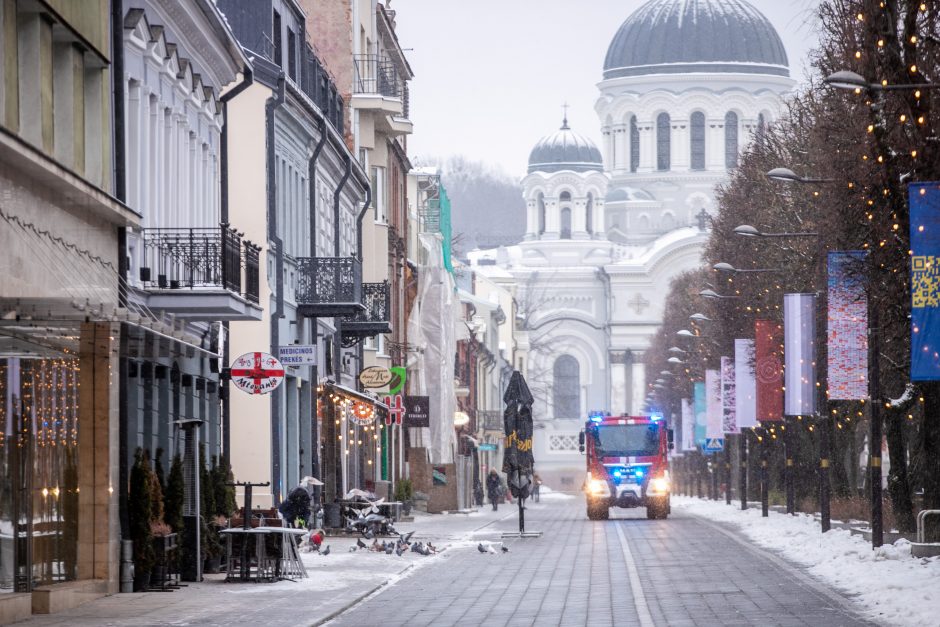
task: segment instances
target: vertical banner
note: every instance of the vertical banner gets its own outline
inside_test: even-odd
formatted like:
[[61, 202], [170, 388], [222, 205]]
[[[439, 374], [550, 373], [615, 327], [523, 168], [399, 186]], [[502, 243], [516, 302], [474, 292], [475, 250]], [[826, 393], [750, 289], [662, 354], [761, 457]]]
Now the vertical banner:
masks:
[[835, 400], [859, 400], [868, 398], [868, 348], [867, 265], [867, 251], [834, 251], [828, 253], [828, 305], [827, 310], [828, 380], [829, 398]]
[[783, 417], [783, 375], [781, 355], [781, 328], [779, 324], [768, 320], [756, 320], [755, 325], [755, 369], [757, 392], [757, 421], [780, 421]]
[[722, 430], [724, 434], [736, 434], [740, 433], [737, 423], [736, 412], [736, 396], [735, 365], [733, 357], [721, 356], [721, 395], [722, 417]]
[[706, 398], [706, 439], [710, 439], [715, 438], [719, 439], [723, 438], [722, 425], [721, 384], [720, 372], [717, 370], [706, 370], [705, 390]]
[[681, 401], [681, 424], [682, 428], [681, 449], [684, 452], [696, 450], [694, 429], [695, 425], [693, 410], [690, 399], [683, 398]]
[[694, 382], [693, 389], [694, 394], [693, 399], [693, 410], [695, 421], [695, 429], [694, 444], [696, 448], [704, 445], [706, 436], [707, 424], [707, 410], [705, 383], [701, 381]]
[[801, 415], [806, 416], [815, 414], [816, 400], [815, 346], [815, 295], [807, 293], [784, 294], [784, 319], [785, 395], [785, 415]]
[[911, 266], [911, 381], [940, 380], [940, 182], [909, 184], [909, 191]]
[[757, 426], [757, 400], [756, 383], [754, 369], [755, 355], [754, 340], [748, 339], [735, 339], [735, 350], [734, 365], [735, 387], [736, 417], [738, 431]]

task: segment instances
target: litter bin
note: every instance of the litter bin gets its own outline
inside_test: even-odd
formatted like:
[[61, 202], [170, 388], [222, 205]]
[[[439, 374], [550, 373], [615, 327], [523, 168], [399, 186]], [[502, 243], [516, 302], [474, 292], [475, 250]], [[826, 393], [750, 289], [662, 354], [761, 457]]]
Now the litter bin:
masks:
[[342, 527], [341, 507], [339, 503], [324, 504], [324, 524], [325, 528], [338, 528]]

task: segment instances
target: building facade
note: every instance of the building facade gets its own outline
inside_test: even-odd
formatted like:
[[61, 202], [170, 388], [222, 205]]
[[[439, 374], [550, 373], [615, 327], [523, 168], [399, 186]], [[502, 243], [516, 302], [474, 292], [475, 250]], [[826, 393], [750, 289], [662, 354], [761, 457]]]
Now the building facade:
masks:
[[73, 603], [73, 590], [86, 599], [118, 590], [121, 507], [120, 486], [119, 390], [111, 378], [118, 369], [123, 323], [128, 321], [119, 245], [125, 229], [140, 225], [139, 213], [118, 200], [122, 192], [114, 164], [114, 128], [111, 89], [113, 59], [110, 3], [103, 0], [77, 4], [55, 0], [35, 3], [0, 2], [2, 62], [0, 66], [0, 347], [0, 422], [3, 426], [0, 467], [0, 622], [6, 623]]

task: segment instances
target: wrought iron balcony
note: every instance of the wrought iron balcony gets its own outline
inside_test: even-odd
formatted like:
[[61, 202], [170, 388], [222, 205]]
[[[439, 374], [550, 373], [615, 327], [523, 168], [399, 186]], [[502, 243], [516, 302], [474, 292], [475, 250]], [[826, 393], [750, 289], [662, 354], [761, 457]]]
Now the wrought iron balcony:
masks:
[[355, 316], [364, 311], [362, 296], [362, 274], [361, 263], [353, 257], [307, 257], [297, 259], [299, 277], [295, 297], [301, 315], [312, 317]]
[[386, 281], [379, 283], [363, 283], [362, 288], [363, 304], [366, 309], [353, 316], [343, 319], [341, 326], [344, 340], [374, 336], [381, 333], [390, 333], [390, 284]]
[[[233, 228], [223, 222], [219, 227], [201, 228], [156, 228], [142, 230], [142, 254], [139, 265], [139, 281], [144, 290], [149, 292], [148, 304], [151, 308], [170, 311], [184, 317], [214, 319], [260, 319], [260, 311], [258, 307], [260, 290], [259, 247], [246, 240]], [[230, 302], [231, 297], [239, 297]]]
[[377, 94], [392, 98], [402, 98], [405, 90], [405, 81], [401, 79], [392, 60], [385, 56], [373, 54], [354, 55], [354, 77], [353, 94]]

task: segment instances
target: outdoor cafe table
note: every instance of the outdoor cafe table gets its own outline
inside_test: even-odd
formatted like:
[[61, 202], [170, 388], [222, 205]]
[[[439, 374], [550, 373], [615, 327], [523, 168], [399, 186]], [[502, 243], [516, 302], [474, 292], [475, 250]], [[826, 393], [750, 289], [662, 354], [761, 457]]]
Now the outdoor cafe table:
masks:
[[[298, 545], [298, 538], [306, 534], [308, 530], [279, 527], [263, 527], [247, 528], [230, 528], [221, 530], [220, 534], [225, 534], [227, 562], [226, 580], [240, 579], [244, 581], [274, 581], [281, 579], [306, 578], [308, 575], [299, 554]], [[267, 554], [266, 539], [270, 536], [276, 537], [280, 543], [281, 557], [269, 558]], [[245, 545], [250, 539], [254, 541], [255, 572], [252, 578], [251, 558]], [[242, 536], [243, 550], [237, 555], [233, 555], [233, 539], [237, 536]], [[236, 573], [234, 565], [236, 557], [240, 562], [240, 567]]]

